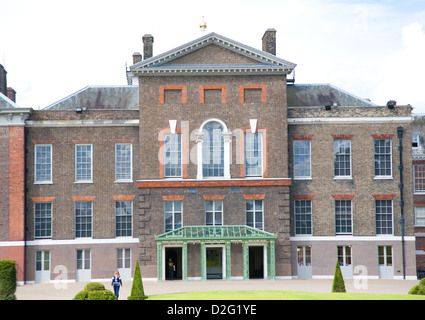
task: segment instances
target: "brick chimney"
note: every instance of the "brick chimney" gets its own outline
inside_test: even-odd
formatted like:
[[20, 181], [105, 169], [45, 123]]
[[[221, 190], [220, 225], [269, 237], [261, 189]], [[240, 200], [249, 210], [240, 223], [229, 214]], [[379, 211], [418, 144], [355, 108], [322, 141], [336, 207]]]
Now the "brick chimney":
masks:
[[276, 55], [276, 30], [272, 28], [268, 28], [270, 29], [267, 29], [263, 36], [262, 41], [262, 50], [271, 54]]
[[142, 54], [139, 52], [135, 52], [133, 55], [133, 64], [135, 64], [141, 61], [142, 61]]
[[0, 64], [0, 92], [6, 96], [7, 96], [7, 72], [3, 66], [3, 65]]
[[153, 44], [154, 40], [153, 36], [149, 34], [145, 34], [143, 37], [143, 59], [145, 60], [152, 57], [153, 55]]
[[9, 87], [7, 89], [7, 97], [11, 100], [16, 103], [16, 92], [13, 88]]

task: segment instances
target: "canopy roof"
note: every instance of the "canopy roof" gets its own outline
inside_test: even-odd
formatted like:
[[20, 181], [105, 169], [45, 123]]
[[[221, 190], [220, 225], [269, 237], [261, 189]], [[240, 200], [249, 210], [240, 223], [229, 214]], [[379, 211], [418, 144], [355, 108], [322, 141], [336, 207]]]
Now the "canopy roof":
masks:
[[225, 240], [229, 241], [257, 240], [274, 240], [278, 237], [275, 234], [269, 233], [262, 230], [247, 226], [233, 225], [228, 225], [226, 226], [187, 226], [176, 229], [160, 235], [156, 236], [156, 241], [216, 241]]

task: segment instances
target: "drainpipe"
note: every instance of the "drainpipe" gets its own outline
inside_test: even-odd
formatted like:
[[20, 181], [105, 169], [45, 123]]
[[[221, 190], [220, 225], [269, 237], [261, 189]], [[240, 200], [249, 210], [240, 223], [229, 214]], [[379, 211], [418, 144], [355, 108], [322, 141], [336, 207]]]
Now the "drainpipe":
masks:
[[401, 226], [402, 248], [402, 255], [403, 275], [403, 279], [406, 279], [405, 268], [405, 242], [404, 237], [405, 229], [404, 208], [403, 187], [404, 189], [403, 180], [403, 172], [402, 151], [403, 149], [402, 144], [403, 132], [403, 128], [404, 127], [400, 126], [397, 129], [397, 134], [399, 141], [399, 148], [398, 146], [399, 154], [399, 165], [398, 167], [400, 175], [400, 181], [399, 185], [400, 193], [400, 202], [399, 202], [401, 213], [401, 217], [399, 221]]

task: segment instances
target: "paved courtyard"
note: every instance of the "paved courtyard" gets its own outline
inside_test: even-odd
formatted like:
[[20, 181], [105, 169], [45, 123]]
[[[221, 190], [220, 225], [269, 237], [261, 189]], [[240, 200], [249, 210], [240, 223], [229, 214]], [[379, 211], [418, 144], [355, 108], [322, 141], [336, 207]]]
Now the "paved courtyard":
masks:
[[[148, 281], [143, 282], [146, 295], [152, 295], [168, 293], [172, 293], [196, 291], [251, 291], [255, 290], [317, 292], [330, 293], [332, 286], [332, 280], [320, 280], [316, 279], [306, 280], [295, 279], [293, 280], [277, 280], [273, 281], [263, 280], [253, 280], [245, 281], [241, 280], [229, 281], [218, 280], [198, 281], [190, 281], [184, 282], [179, 280], [162, 282]], [[86, 283], [76, 282], [77, 283], [57, 284], [46, 283], [42, 284], [28, 284], [17, 287], [16, 295], [18, 300], [71, 300], [79, 291], [83, 290]], [[419, 280], [358, 280], [346, 279], [345, 284], [347, 292], [370, 293], [383, 293], [406, 294], [411, 287], [419, 283]], [[125, 281], [120, 291], [120, 300], [126, 300], [131, 291], [132, 281]], [[105, 285], [106, 289], [113, 290], [109, 282], [100, 281]]]

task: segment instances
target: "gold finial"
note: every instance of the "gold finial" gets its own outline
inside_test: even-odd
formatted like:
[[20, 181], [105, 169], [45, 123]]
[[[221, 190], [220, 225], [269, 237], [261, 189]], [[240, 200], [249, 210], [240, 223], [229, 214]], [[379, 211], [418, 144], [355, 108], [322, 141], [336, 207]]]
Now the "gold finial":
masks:
[[204, 15], [202, 18], [202, 21], [200, 25], [200, 29], [201, 31], [205, 31], [207, 27], [207, 25], [204, 19]]

